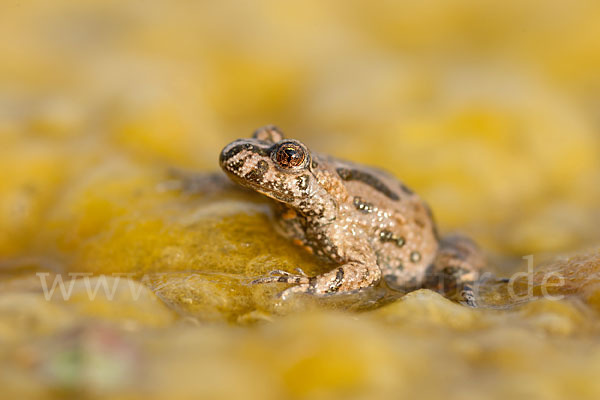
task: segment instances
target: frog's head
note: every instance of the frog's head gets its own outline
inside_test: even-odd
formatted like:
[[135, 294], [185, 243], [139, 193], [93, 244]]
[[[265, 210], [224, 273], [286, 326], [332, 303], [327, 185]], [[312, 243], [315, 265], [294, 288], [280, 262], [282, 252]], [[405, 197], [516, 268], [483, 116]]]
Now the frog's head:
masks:
[[312, 171], [313, 166], [311, 153], [306, 146], [297, 140], [285, 139], [280, 131], [275, 126], [268, 126], [255, 132], [252, 138], [236, 140], [225, 147], [220, 154], [220, 166], [234, 181], [241, 185], [298, 209], [302, 208], [318, 189], [318, 185]]

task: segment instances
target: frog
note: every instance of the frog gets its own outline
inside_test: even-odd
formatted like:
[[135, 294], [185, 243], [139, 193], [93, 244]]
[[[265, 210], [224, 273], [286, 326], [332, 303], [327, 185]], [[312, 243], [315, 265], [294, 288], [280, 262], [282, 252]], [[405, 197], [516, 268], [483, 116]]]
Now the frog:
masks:
[[280, 283], [291, 285], [279, 295], [285, 299], [294, 294], [325, 296], [350, 293], [383, 284], [392, 290], [407, 292], [426, 287], [444, 294], [459, 292], [465, 304], [474, 306], [476, 302], [472, 289], [485, 265], [485, 257], [474, 241], [459, 233], [440, 237], [430, 206], [410, 188], [386, 171], [311, 151], [305, 144], [295, 139], [288, 139], [276, 125], [267, 125], [255, 131], [250, 138], [235, 140], [224, 147], [219, 156], [220, 167], [234, 183], [268, 198], [273, 207], [274, 227], [279, 233], [332, 266], [331, 270], [315, 276], [309, 276], [298, 267], [294, 272], [275, 270], [254, 280], [252, 284], [267, 284]]

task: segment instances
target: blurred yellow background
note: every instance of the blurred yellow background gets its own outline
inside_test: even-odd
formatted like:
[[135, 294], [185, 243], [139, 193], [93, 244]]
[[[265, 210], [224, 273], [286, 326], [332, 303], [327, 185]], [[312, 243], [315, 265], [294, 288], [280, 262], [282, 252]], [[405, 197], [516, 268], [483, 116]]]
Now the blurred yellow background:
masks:
[[[204, 271], [249, 275], [281, 261], [311, 263], [272, 235], [263, 209], [249, 200], [230, 197], [211, 203], [156, 191], [170, 167], [216, 172], [219, 151], [233, 139], [248, 137], [255, 128], [272, 122], [316, 151], [388, 169], [430, 202], [442, 231], [460, 230], [469, 233], [499, 260], [508, 259], [513, 269], [523, 256], [576, 252], [599, 244], [600, 222], [600, 1], [590, 0], [301, 1], [32, 1], [2, 0], [0, 12], [0, 275], [0, 334], [14, 350], [0, 352], [0, 376], [11, 364], [19, 367], [0, 381], [9, 393], [39, 395], [50, 386], [52, 395], [108, 394], [120, 399], [169, 394], [174, 398], [193, 398], [197, 393], [216, 398], [245, 394], [251, 398], [352, 396], [447, 395], [451, 398], [481, 398], [484, 394], [550, 399], [577, 392], [579, 398], [597, 398], [598, 348], [587, 342], [573, 342], [571, 335], [598, 332], [596, 315], [571, 303], [539, 303], [509, 315], [479, 314], [433, 297], [419, 295], [362, 319], [320, 311], [248, 332], [215, 327], [190, 331], [173, 322], [183, 315], [192, 320], [254, 321], [268, 319], [256, 305], [269, 301], [224, 276], [195, 283], [189, 289], [189, 276], [155, 277], [143, 303], [97, 303], [87, 306], [43, 302], [30, 271], [91, 271], [95, 272], [180, 271], [196, 266]], [[57, 335], [66, 327], [79, 333], [50, 343], [59, 350], [74, 340], [92, 360], [70, 371], [63, 352], [49, 354], [37, 335]], [[95, 324], [117, 324], [116, 332], [95, 331]], [[254, 236], [274, 241], [273, 248], [264, 247]], [[594, 305], [599, 297], [594, 290], [584, 296]], [[155, 326], [171, 326], [172, 331], [153, 333]], [[137, 356], [148, 360], [141, 376]], [[110, 375], [114, 365], [121, 365], [126, 372]], [[300, 335], [306, 339], [278, 353]], [[572, 353], [555, 351], [556, 346], [571, 346]], [[149, 376], [154, 386], [141, 392]], [[142, 329], [143, 339], [127, 336]], [[90, 373], [98, 364], [104, 376]], [[82, 327], [77, 319], [96, 321]], [[262, 388], [249, 390], [258, 381]]]
[[[5, 0], [0, 9], [0, 137], [2, 141], [2, 228], [7, 240], [38, 224], [10, 214], [16, 192], [41, 167], [46, 175], [40, 195], [53, 197], [72, 176], [107, 157], [126, 157], [137, 161], [215, 171], [218, 151], [232, 139], [248, 136], [254, 128], [274, 122], [292, 137], [305, 141], [312, 149], [389, 169], [429, 200], [444, 230], [465, 229], [496, 251], [518, 254], [571, 249], [592, 243], [598, 236], [599, 163], [600, 45], [600, 4], [595, 1], [547, 1], [535, 0], [487, 2], [473, 0], [361, 2], [357, 1], [251, 2], [15, 1]], [[41, 214], [45, 201], [35, 197], [29, 205]]]

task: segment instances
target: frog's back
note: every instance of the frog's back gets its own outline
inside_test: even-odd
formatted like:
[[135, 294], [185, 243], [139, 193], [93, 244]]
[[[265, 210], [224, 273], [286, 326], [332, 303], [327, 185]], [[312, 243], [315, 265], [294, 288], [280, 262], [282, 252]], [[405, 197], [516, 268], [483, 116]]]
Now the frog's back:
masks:
[[347, 195], [340, 205], [340, 220], [336, 223], [342, 227], [353, 226], [353, 235], [362, 235], [367, 238], [376, 255], [378, 264], [388, 284], [406, 287], [408, 283], [417, 286], [424, 281], [426, 272], [434, 262], [438, 247], [438, 242], [435, 224], [428, 205], [402, 182], [389, 173], [379, 169], [350, 162], [327, 157], [325, 162], [335, 170], [330, 172], [341, 179]]

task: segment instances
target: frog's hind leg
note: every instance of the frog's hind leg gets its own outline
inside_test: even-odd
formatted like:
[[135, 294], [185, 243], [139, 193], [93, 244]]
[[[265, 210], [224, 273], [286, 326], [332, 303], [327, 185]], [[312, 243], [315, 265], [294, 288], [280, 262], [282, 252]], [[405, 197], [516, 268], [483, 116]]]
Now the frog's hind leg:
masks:
[[482, 252], [474, 242], [465, 236], [455, 234], [443, 238], [440, 242], [440, 247], [434, 263], [427, 277], [425, 286], [451, 297], [457, 297], [469, 306], [476, 306], [476, 296], [473, 287], [479, 278], [481, 271], [485, 265], [486, 261]]
[[281, 293], [281, 298], [285, 299], [290, 295], [297, 293], [303, 293], [315, 295], [325, 295], [337, 293], [345, 293], [371, 286], [380, 280], [381, 276], [381, 272], [379, 268], [376, 264], [367, 265], [353, 262], [350, 262], [326, 273], [313, 277], [309, 277], [303, 274], [293, 274], [280, 270], [272, 271], [270, 276], [260, 278], [252, 282], [253, 284], [276, 283], [287, 283], [296, 285], [289, 288]]

